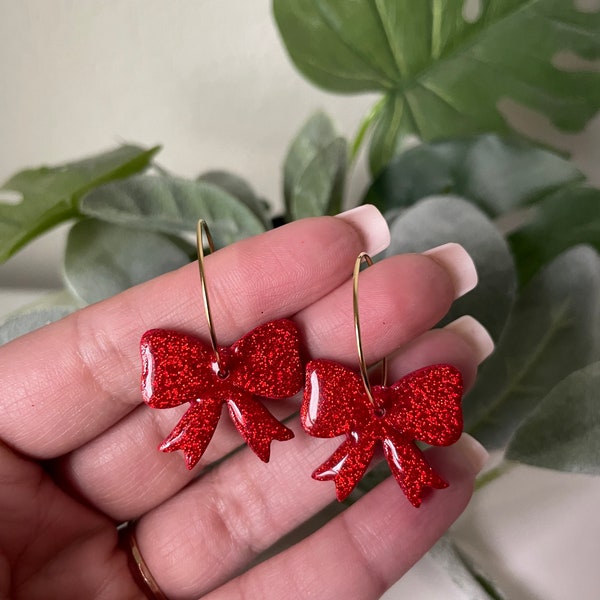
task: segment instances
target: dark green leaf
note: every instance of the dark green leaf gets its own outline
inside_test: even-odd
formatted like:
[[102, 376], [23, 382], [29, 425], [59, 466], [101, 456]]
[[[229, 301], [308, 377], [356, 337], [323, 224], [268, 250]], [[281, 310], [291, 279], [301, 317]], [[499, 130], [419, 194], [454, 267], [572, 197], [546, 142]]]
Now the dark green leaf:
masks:
[[239, 240], [265, 231], [265, 225], [252, 209], [222, 189], [204, 181], [192, 181], [171, 177], [143, 175], [103, 186], [92, 191], [81, 200], [80, 210], [84, 214], [106, 221], [152, 231], [158, 231], [178, 235], [195, 232], [198, 219], [202, 218], [207, 221], [217, 246], [221, 247]]
[[491, 581], [480, 573], [464, 554], [460, 552], [449, 536], [445, 534], [429, 552], [429, 556], [434, 559], [437, 564], [442, 567], [464, 595], [465, 600], [501, 600], [505, 598]]
[[487, 134], [467, 138], [423, 144], [396, 156], [374, 181], [366, 195], [365, 202], [374, 204], [384, 212], [409, 206], [423, 197], [436, 194], [452, 194], [464, 197], [475, 203], [492, 218], [539, 200], [560, 187], [566, 186], [583, 179], [582, 175], [572, 163], [558, 155], [517, 138], [503, 138], [493, 134]]
[[324, 113], [316, 113], [307, 122], [294, 139], [288, 151], [284, 165], [284, 196], [289, 220], [328, 214], [335, 214], [340, 211], [347, 160], [347, 142], [342, 138], [337, 136], [332, 123]]
[[598, 359], [600, 342], [600, 256], [588, 246], [578, 246], [560, 255], [531, 280], [517, 301], [495, 353], [483, 366], [476, 384], [464, 400], [465, 428], [487, 446], [493, 448], [502, 447], [520, 423], [533, 411], [554, 385], [572, 372]]
[[557, 52], [569, 52], [587, 59], [600, 57], [600, 12], [579, 12], [572, 0], [501, 0], [480, 3], [480, 13], [474, 22], [467, 22], [463, 16], [464, 0], [448, 0], [444, 2], [416, 2], [412, 0], [273, 0], [274, 14], [286, 47], [297, 68], [316, 84], [326, 89], [343, 93], [382, 91], [389, 97], [373, 139], [371, 163], [375, 173], [390, 160], [403, 135], [413, 133], [425, 140], [483, 132], [505, 132], [510, 128], [498, 108], [499, 101], [508, 98], [545, 115], [559, 128], [572, 131], [580, 130], [596, 113], [600, 105], [600, 74], [592, 71], [578, 72], [557, 69], [552, 62]]
[[583, 473], [600, 474], [600, 362], [596, 362], [570, 375], [553, 388], [515, 433], [507, 449], [507, 458], [532, 465], [564, 471]]
[[65, 292], [49, 294], [38, 301], [8, 315], [0, 321], [0, 346], [25, 334], [65, 317], [76, 309], [74, 300], [70, 295]]
[[250, 208], [261, 221], [266, 228], [270, 228], [269, 205], [263, 198], [257, 196], [251, 186], [242, 178], [235, 174], [226, 171], [218, 170], [214, 170], [203, 173], [199, 176], [198, 181], [206, 182], [222, 189], [245, 204], [249, 208]]
[[0, 262], [4, 261], [20, 248], [33, 238], [59, 223], [77, 215], [77, 202], [84, 193], [96, 186], [106, 182], [125, 177], [144, 170], [159, 147], [148, 150], [134, 146], [123, 146], [114, 150], [79, 161], [56, 167], [46, 167], [22, 171], [16, 174], [3, 185], [0, 190], [17, 192], [22, 195], [22, 201], [16, 205], [0, 204]]
[[533, 215], [526, 225], [519, 229], [508, 238], [514, 254], [521, 283], [526, 282], [547, 262], [568, 248], [581, 243], [587, 243], [600, 251], [600, 190], [592, 188], [576, 186], [559, 190], [536, 205]]
[[76, 223], [69, 233], [66, 250], [64, 275], [67, 286], [78, 299], [85, 303], [97, 302], [164, 273], [180, 267], [189, 262], [189, 257], [182, 248], [160, 233], [139, 230], [91, 219], [87, 219]]
[[487, 217], [473, 205], [461, 199], [448, 196], [424, 199], [408, 210], [391, 223], [392, 241], [387, 253], [420, 252], [447, 242], [456, 242], [462, 244], [473, 258], [478, 271], [479, 283], [476, 289], [455, 302], [444, 323], [466, 314], [474, 316], [486, 327], [494, 339], [498, 339], [503, 328], [513, 302], [516, 284], [516, 279], [513, 262], [505, 240]]

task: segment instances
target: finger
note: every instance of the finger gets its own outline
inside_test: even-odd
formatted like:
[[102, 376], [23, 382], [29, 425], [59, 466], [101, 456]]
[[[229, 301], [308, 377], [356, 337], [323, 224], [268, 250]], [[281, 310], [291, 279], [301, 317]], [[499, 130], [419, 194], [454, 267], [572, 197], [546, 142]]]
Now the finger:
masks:
[[[169, 433], [185, 409], [158, 411], [140, 407], [104, 434], [68, 456], [60, 466], [65, 478], [79, 494], [98, 508], [120, 518], [131, 518], [155, 506], [187, 483], [195, 475], [186, 470], [179, 456], [159, 454], [155, 449]], [[433, 261], [418, 255], [403, 255], [383, 261], [365, 272], [361, 294], [364, 307], [362, 311], [364, 346], [368, 355], [377, 360], [407, 341], [409, 337], [424, 331], [444, 315], [454, 296], [454, 284], [448, 270]], [[309, 329], [305, 335], [313, 356], [327, 357], [355, 364], [356, 350], [352, 316], [352, 281], [347, 282], [296, 316], [302, 330]], [[240, 442], [239, 435], [224, 417], [203, 459], [203, 466], [231, 452]], [[298, 408], [295, 402], [292, 407], [282, 403], [276, 413], [276, 418], [284, 418]], [[453, 355], [461, 359], [461, 353], [458, 349]], [[407, 287], [412, 291], [411, 296], [405, 292]], [[430, 347], [436, 348], [435, 338]], [[423, 364], [429, 364], [423, 355]]]
[[450, 487], [442, 493], [433, 493], [417, 511], [400, 497], [393, 480], [388, 479], [313, 535], [286, 551], [263, 563], [206, 596], [207, 600], [254, 598], [317, 597], [323, 600], [340, 598], [377, 599], [432, 547], [465, 508], [472, 493], [474, 478], [486, 461], [487, 453], [476, 441], [465, 435], [457, 444], [445, 450], [435, 449], [427, 452], [427, 459], [450, 483]]
[[[247, 449], [235, 455], [142, 518], [138, 525], [138, 541], [152, 572], [168, 590], [184, 589], [198, 595], [220, 584], [243, 567], [259, 553], [332, 501], [334, 494], [333, 484], [313, 481], [309, 474], [339, 447], [340, 439], [311, 439], [302, 430], [296, 420], [290, 425], [298, 436], [278, 447], [269, 466], [259, 462]], [[475, 368], [474, 353], [468, 343], [462, 342], [464, 355], [459, 357], [454, 348], [462, 344], [454, 333], [441, 331], [437, 335], [450, 354], [445, 355], [438, 349], [438, 357], [460, 365], [471, 379]], [[428, 345], [437, 342], [431, 333], [423, 343]], [[171, 557], [168, 569], [161, 560], [163, 556]], [[209, 553], [205, 547], [205, 540], [211, 540]], [[201, 565], [196, 562], [196, 556], [204, 556]], [[417, 353], [422, 351], [415, 342], [414, 348]]]
[[[155, 327], [187, 329], [201, 336], [207, 333], [199, 288], [197, 265], [191, 264], [90, 307], [0, 348], [0, 379], [3, 383], [4, 411], [0, 426], [0, 437], [21, 452], [45, 459], [67, 452], [99, 434], [130, 411], [141, 399], [139, 388], [139, 342], [144, 330]], [[220, 343], [229, 344], [260, 323], [293, 314], [334, 289], [349, 276], [355, 256], [367, 246], [375, 253], [389, 241], [389, 232], [383, 218], [375, 208], [366, 206], [340, 218], [324, 217], [299, 221], [222, 249], [206, 259], [206, 270], [212, 301], [213, 318]]]

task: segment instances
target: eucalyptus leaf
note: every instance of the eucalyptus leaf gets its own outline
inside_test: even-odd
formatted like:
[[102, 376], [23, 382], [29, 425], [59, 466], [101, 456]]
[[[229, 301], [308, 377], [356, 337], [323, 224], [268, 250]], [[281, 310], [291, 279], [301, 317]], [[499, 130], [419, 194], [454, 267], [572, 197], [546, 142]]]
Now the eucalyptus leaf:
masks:
[[284, 195], [288, 219], [293, 220], [306, 217], [338, 213], [341, 206], [348, 151], [346, 141], [336, 135], [332, 122], [324, 113], [318, 112], [308, 120], [294, 139], [288, 151], [284, 164]]
[[600, 257], [590, 246], [578, 246], [560, 255], [533, 278], [525, 288], [516, 302], [497, 350], [482, 368], [475, 386], [463, 401], [465, 428], [489, 448], [503, 447], [517, 427], [536, 407], [557, 383], [572, 372], [598, 360], [600, 341]]
[[222, 189], [245, 204], [249, 208], [250, 208], [261, 221], [266, 228], [270, 228], [269, 207], [267, 202], [262, 198], [256, 195], [253, 189], [247, 181], [235, 174], [227, 171], [219, 170], [214, 170], [203, 173], [198, 177], [198, 181], [206, 182]]
[[458, 195], [468, 199], [493, 218], [521, 207], [537, 202], [556, 190], [582, 180], [583, 176], [572, 163], [559, 155], [517, 138], [486, 134], [477, 136], [423, 144], [406, 151], [394, 158], [374, 180], [363, 201], [376, 205], [383, 213], [410, 206], [423, 197], [436, 194], [449, 194]]
[[506, 598], [491, 581], [479, 572], [466, 556], [460, 552], [448, 535], [444, 535], [433, 547], [428, 554], [439, 566], [443, 568], [455, 584], [463, 593], [465, 600], [502, 600]]
[[411, 132], [424, 140], [483, 132], [505, 132], [510, 128], [498, 108], [499, 101], [508, 98], [545, 115], [559, 128], [571, 131], [581, 130], [600, 107], [600, 73], [591, 71], [579, 72], [557, 69], [552, 62], [557, 53], [566, 51], [590, 60], [600, 57], [600, 12], [580, 12], [572, 0], [501, 0], [479, 3], [479, 13], [474, 21], [467, 21], [463, 15], [464, 0], [448, 0], [444, 2], [415, 2], [411, 0], [273, 0], [274, 15], [287, 50], [296, 67], [317, 85], [335, 92], [348, 93], [380, 91], [387, 96], [386, 104], [374, 131], [370, 159], [373, 172], [378, 172], [392, 157], [402, 137]]
[[247, 205], [219, 187], [204, 181], [193, 181], [172, 177], [141, 175], [100, 187], [83, 197], [80, 203], [80, 210], [83, 214], [105, 221], [151, 231], [182, 235], [196, 232], [197, 219], [202, 218], [207, 221], [216, 245], [220, 247], [265, 231], [265, 224]]
[[600, 362], [596, 362], [573, 373], [555, 386], [517, 430], [509, 444], [506, 458], [531, 465], [570, 472], [600, 474]]
[[74, 217], [78, 214], [77, 202], [83, 194], [97, 185], [134, 174], [147, 168], [158, 147], [147, 150], [136, 146], [126, 145], [113, 150], [79, 161], [58, 166], [24, 170], [16, 174], [1, 186], [0, 190], [16, 192], [22, 196], [22, 200], [16, 204], [8, 204], [0, 202], [0, 262], [3, 262], [29, 241], [59, 223]]
[[84, 303], [93, 303], [114, 295], [135, 285], [182, 266], [190, 262], [187, 253], [178, 245], [160, 233], [139, 230], [87, 218], [75, 224], [71, 229], [68, 236], [64, 268], [65, 282], [72, 293]]
[[472, 315], [486, 327], [494, 339], [498, 339], [502, 331], [514, 300], [516, 284], [516, 277], [512, 258], [505, 240], [492, 223], [478, 208], [460, 198], [446, 196], [423, 199], [395, 219], [391, 225], [391, 243], [387, 251], [387, 255], [405, 252], [420, 252], [448, 242], [457, 242], [464, 246], [474, 260], [479, 276], [479, 282], [476, 289], [456, 301], [443, 323], [453, 320], [464, 314]]
[[30, 332], [62, 318], [75, 311], [77, 307], [73, 298], [66, 292], [46, 294], [37, 301], [10, 313], [0, 320], [0, 346]]
[[555, 192], [536, 205], [533, 213], [528, 222], [509, 237], [509, 242], [515, 256], [520, 282], [527, 282], [543, 265], [569, 247], [582, 243], [587, 243], [600, 251], [600, 189], [578, 186], [565, 188]]

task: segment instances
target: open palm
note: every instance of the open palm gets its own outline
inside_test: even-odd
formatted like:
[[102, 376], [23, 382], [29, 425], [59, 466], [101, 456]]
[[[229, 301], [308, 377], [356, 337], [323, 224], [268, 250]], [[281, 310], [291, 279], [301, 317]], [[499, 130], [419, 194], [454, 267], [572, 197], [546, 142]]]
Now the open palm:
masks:
[[[322, 528], [290, 548], [256, 565], [256, 557], [335, 499], [333, 485], [312, 480], [309, 475], [339, 444], [339, 439], [317, 439], [306, 436], [294, 419], [286, 424], [297, 434], [293, 440], [273, 444], [271, 461], [265, 465], [246, 446], [231, 454], [242, 443], [238, 433], [224, 417], [198, 467], [188, 472], [179, 453], [159, 453], [156, 446], [168, 435], [186, 407], [155, 411], [141, 403], [139, 341], [145, 330], [155, 328], [174, 329], [205, 338], [207, 334], [195, 265], [190, 265], [78, 312], [0, 348], [1, 407], [0, 448], [0, 599], [137, 599], [145, 597], [128, 569], [128, 556], [118, 543], [117, 524], [135, 519], [139, 547], [156, 581], [168, 598], [377, 598], [417, 560], [465, 508], [479, 463], [469, 442], [428, 452], [428, 460], [451, 486], [428, 496], [419, 510], [412, 507], [392, 480], [386, 480]], [[221, 250], [205, 259], [213, 316], [220, 344], [230, 344], [265, 321], [290, 316], [300, 328], [306, 353], [313, 358], [330, 358], [355, 368], [350, 275], [359, 251], [378, 252], [386, 242], [385, 224], [374, 208], [367, 207], [357, 214], [302, 220]], [[381, 261], [361, 275], [361, 316], [364, 346], [369, 364], [390, 353], [390, 378], [395, 379], [426, 364], [451, 363], [461, 370], [467, 386], [471, 384], [482, 352], [461, 327], [428, 331], [447, 311], [456, 294], [462, 268], [440, 255], [402, 255]], [[281, 420], [298, 410], [298, 399], [267, 405]]]

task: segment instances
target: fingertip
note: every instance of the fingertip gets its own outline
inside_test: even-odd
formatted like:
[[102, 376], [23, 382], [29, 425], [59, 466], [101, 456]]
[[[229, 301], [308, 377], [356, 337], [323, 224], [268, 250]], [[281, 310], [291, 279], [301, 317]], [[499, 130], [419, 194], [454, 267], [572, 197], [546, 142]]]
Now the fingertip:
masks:
[[371, 255], [375, 255], [382, 251], [388, 247], [391, 239], [389, 227], [381, 212], [373, 205], [369, 204], [365, 204], [336, 215], [336, 218], [340, 219], [351, 225], [360, 235], [364, 244], [364, 251]]

